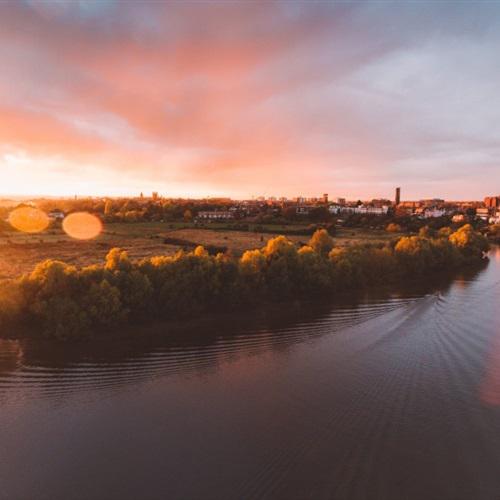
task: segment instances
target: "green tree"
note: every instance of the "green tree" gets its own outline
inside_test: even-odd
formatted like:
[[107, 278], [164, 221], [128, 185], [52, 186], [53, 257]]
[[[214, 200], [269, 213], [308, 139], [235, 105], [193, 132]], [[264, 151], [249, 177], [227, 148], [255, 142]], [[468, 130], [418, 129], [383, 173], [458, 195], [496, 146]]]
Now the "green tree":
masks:
[[110, 284], [117, 288], [120, 293], [120, 298], [124, 307], [130, 315], [131, 319], [135, 320], [147, 314], [150, 309], [153, 290], [152, 285], [147, 275], [143, 274], [138, 266], [133, 264], [130, 260], [126, 251], [114, 247], [108, 254], [106, 258], [105, 270], [107, 271], [106, 278]]
[[265, 256], [261, 250], [255, 249], [257, 250], [249, 250], [245, 251], [240, 259], [238, 268], [241, 284], [241, 289], [247, 300], [256, 301], [260, 295], [264, 294], [266, 290], [265, 279], [265, 272], [267, 265], [267, 261]]
[[43, 299], [39, 299], [32, 304], [31, 311], [36, 317], [37, 323], [41, 325], [42, 331], [48, 336], [60, 339], [75, 338], [87, 334], [90, 325], [90, 321], [85, 311], [81, 308], [76, 300], [70, 297], [63, 295], [55, 295]]
[[118, 288], [111, 285], [107, 280], [103, 280], [99, 283], [92, 283], [87, 292], [82, 299], [82, 303], [89, 320], [93, 325], [107, 327], [115, 326], [123, 322], [127, 316], [127, 310], [124, 309], [120, 298], [120, 292]]
[[266, 245], [262, 250], [263, 253], [266, 258], [267, 265], [265, 269], [265, 275], [266, 287], [269, 293], [275, 297], [287, 297], [292, 296], [297, 287], [296, 284], [299, 279], [298, 272], [298, 257], [297, 250], [294, 244], [284, 236], [279, 236], [269, 240]]
[[299, 262], [299, 275], [298, 286], [301, 294], [316, 294], [328, 291], [333, 285], [332, 267], [329, 261], [325, 257], [325, 255], [315, 251], [311, 246], [307, 245], [300, 248], [298, 252]]
[[15, 323], [18, 318], [24, 316], [27, 311], [27, 304], [24, 298], [21, 287], [17, 281], [0, 281], [0, 333], [2, 329], [6, 329]]

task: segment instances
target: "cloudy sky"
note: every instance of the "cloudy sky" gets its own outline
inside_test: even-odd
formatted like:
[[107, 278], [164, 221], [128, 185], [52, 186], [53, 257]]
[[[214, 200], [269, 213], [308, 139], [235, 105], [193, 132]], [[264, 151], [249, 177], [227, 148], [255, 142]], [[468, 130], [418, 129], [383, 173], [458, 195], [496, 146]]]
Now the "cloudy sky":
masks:
[[363, 1], [357, 2], [185, 1], [15, 1], [0, 2], [0, 194], [134, 194], [156, 190], [167, 196], [318, 195], [322, 193], [353, 198], [391, 196], [396, 185], [403, 186], [403, 198], [444, 197], [451, 199], [471, 199], [500, 193], [500, 3], [485, 1]]

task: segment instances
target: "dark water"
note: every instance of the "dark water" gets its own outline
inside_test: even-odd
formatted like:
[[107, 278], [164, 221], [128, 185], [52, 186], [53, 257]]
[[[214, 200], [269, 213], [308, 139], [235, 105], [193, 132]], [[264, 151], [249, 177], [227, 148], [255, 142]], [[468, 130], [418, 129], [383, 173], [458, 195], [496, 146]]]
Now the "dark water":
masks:
[[297, 306], [208, 321], [194, 332], [186, 331], [168, 341], [145, 335], [142, 340], [63, 345], [48, 342], [0, 341], [0, 499], [9, 499], [283, 499], [500, 499], [500, 251], [496, 250], [486, 268], [438, 286], [432, 284], [390, 296], [366, 297], [356, 305], [349, 301], [327, 306]]

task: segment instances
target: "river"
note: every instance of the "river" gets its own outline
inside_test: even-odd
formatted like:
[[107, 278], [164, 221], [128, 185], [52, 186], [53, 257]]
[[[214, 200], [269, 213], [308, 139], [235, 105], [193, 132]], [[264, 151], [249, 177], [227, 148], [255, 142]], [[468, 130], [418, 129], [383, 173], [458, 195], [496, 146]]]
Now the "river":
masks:
[[500, 494], [500, 249], [493, 250], [487, 267], [439, 284], [429, 283], [394, 293], [369, 294], [356, 301], [350, 299], [314, 306], [297, 304], [208, 320], [192, 330], [163, 337], [146, 333], [135, 339], [64, 344], [46, 341], [0, 340], [0, 499], [268, 499], [495, 500]]

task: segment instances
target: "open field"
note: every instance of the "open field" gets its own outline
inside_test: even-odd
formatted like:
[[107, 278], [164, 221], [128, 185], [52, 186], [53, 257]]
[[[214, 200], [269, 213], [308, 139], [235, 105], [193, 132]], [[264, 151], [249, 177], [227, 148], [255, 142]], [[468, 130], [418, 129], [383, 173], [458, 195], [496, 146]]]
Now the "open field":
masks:
[[[78, 266], [102, 263], [110, 248], [119, 247], [127, 250], [131, 258], [139, 259], [156, 255], [171, 255], [180, 249], [181, 245], [164, 244], [164, 238], [173, 238], [196, 244], [226, 248], [235, 255], [240, 255], [246, 250], [264, 246], [267, 241], [279, 234], [279, 229], [274, 233], [260, 233], [245, 231], [227, 231], [213, 226], [209, 229], [195, 228], [185, 224], [171, 224], [159, 223], [124, 223], [108, 224], [100, 236], [90, 241], [80, 241], [72, 239], [59, 229], [52, 229], [40, 234], [32, 235], [15, 232], [6, 232], [0, 235], [0, 278], [14, 277], [31, 271], [38, 262], [48, 259], [57, 259]], [[353, 229], [340, 229], [335, 239], [337, 245], [342, 246], [362, 242], [386, 241], [395, 236], [381, 231]], [[307, 242], [309, 237], [292, 235], [288, 238], [298, 244]]]

